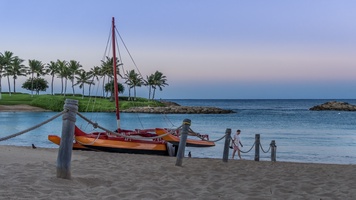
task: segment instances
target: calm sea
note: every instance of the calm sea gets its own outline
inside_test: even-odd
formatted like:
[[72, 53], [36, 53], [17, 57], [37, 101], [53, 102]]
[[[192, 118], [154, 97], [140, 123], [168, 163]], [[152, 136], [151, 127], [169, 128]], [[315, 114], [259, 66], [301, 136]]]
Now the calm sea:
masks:
[[[277, 161], [285, 161], [315, 163], [356, 164], [356, 112], [326, 111], [308, 111], [310, 107], [332, 100], [214, 100], [178, 100], [171, 100], [181, 105], [190, 106], [210, 106], [233, 110], [237, 113], [229, 114], [170, 114], [166, 115], [158, 114], [143, 114], [121, 113], [121, 126], [128, 129], [162, 127], [174, 128], [180, 126], [185, 118], [192, 120], [191, 129], [202, 134], [210, 134], [210, 140], [217, 140], [223, 136], [227, 128], [231, 128], [233, 133], [238, 129], [242, 130], [241, 137], [244, 146], [242, 150], [250, 152], [241, 154], [244, 159], [253, 160], [255, 152], [254, 148], [249, 151], [254, 143], [256, 134], [260, 134], [260, 138], [263, 150], [267, 151], [272, 140], [275, 140], [277, 147]], [[19, 132], [38, 124], [57, 114], [56, 112], [0, 112], [0, 137], [2, 137]], [[47, 134], [54, 134], [61, 135], [62, 119], [60, 117], [39, 128], [12, 139], [0, 142], [0, 145], [30, 146], [32, 143], [39, 147], [59, 148], [47, 140]], [[224, 140], [219, 140], [213, 148], [186, 148], [186, 152], [191, 151], [193, 157], [210, 158], [222, 158]], [[114, 113], [82, 113], [87, 117], [105, 127], [114, 130], [116, 122]], [[77, 116], [77, 125], [90, 132], [93, 128]], [[261, 149], [260, 160], [270, 160], [270, 152], [264, 153]], [[356, 100], [346, 99], [348, 100], [336, 99], [338, 101], [345, 101], [356, 106]]]

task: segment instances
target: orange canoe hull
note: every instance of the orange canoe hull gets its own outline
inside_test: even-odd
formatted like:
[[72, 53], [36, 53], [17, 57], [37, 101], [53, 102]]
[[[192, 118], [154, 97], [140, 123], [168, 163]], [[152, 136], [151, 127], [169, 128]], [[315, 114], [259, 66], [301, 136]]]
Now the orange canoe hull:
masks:
[[[212, 141], [205, 140], [201, 140], [187, 139], [186, 142], [186, 146], [189, 147], [211, 147], [215, 146], [215, 143]], [[167, 135], [162, 137], [162, 139], [175, 145], [179, 145], [180, 139], [180, 138], [171, 134], [169, 134]], [[156, 128], [156, 134], [158, 135], [162, 135], [167, 133], [167, 130], [159, 128]]]
[[149, 143], [151, 142], [146, 143], [141, 141], [133, 141], [125, 140], [124, 138], [106, 139], [98, 139], [85, 136], [75, 136], [76, 141], [86, 147], [92, 149], [109, 152], [128, 153], [146, 154], [161, 155], [168, 155], [167, 147], [165, 143], [159, 142], [161, 143]]
[[[55, 144], [60, 145], [61, 138], [59, 136], [55, 135], [48, 135], [48, 140], [54, 143]], [[76, 142], [74, 142], [73, 145], [73, 149], [76, 150], [91, 150], [82, 145]]]

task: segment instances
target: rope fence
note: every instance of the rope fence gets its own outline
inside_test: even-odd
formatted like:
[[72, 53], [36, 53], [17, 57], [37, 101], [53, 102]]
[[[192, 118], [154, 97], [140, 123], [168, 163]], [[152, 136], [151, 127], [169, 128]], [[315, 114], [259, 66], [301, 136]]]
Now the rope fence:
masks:
[[248, 151], [242, 151], [240, 148], [240, 152], [243, 153], [248, 153], [252, 150], [256, 143], [257, 142], [255, 142]]
[[[264, 154], [265, 153], [271, 152], [271, 161], [276, 161], [276, 150], [277, 146], [276, 145], [275, 140], [272, 140], [269, 146], [268, 150], [265, 150], [262, 145], [260, 141], [260, 134], [255, 134], [255, 141], [252, 145], [250, 149], [247, 151], [243, 151], [240, 149], [239, 149], [241, 153], [249, 153], [255, 146], [255, 154], [254, 159], [255, 161], [259, 161], [260, 155], [260, 148]], [[225, 134], [224, 138], [225, 137], [227, 137], [229, 147], [228, 148], [233, 148], [232, 146], [234, 145], [239, 146], [233, 143], [235, 142], [231, 139], [233, 139], [230, 134]], [[227, 133], [230, 132], [231, 134], [231, 129], [227, 129]], [[230, 142], [231, 140], [231, 144], [230, 146]], [[224, 150], [224, 154], [226, 153]], [[223, 160], [226, 162], [224, 159]], [[225, 145], [226, 146], [226, 142]], [[228, 147], [224, 147], [226, 148]]]

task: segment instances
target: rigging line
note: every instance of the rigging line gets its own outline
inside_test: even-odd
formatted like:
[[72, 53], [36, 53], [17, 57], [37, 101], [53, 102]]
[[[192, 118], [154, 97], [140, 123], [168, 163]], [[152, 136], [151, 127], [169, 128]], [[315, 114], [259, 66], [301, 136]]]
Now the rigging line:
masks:
[[[144, 129], [145, 128], [140, 117], [140, 114], [139, 113], [135, 113], [136, 116], [140, 124], [142, 129]], [[133, 101], [131, 101], [135, 107], [138, 107], [139, 106], [136, 101], [131, 100]]]
[[167, 124], [168, 124], [167, 121], [172, 125], [170, 126], [176, 127], [176, 126], [170, 119], [165, 112], [163, 118], [164, 118]]
[[86, 105], [85, 112], [88, 112], [90, 101], [91, 103], [91, 97], [89, 95], [89, 99]]
[[135, 113], [137, 114], [137, 117], [139, 121], [142, 128], [144, 128], [142, 121], [138, 114], [139, 113]]
[[[104, 54], [101, 61], [102, 63], [103, 64], [108, 56], [107, 56], [110, 52], [110, 48], [108, 47], [112, 45], [110, 45], [111, 43], [111, 37], [112, 31], [112, 27], [110, 26], [111, 27], [109, 31], [108, 37], [106, 45], [104, 52]], [[103, 97], [105, 96], [105, 92], [104, 85], [103, 83]], [[105, 77], [104, 75], [103, 82], [105, 81]], [[108, 50], [109, 48], [109, 52]]]
[[[116, 45], [118, 52], [117, 50], [119, 59], [119, 65], [118, 66], [122, 65], [120, 66], [122, 66], [122, 70], [123, 76], [125, 75], [125, 71], [123, 61], [121, 54], [120, 47], [118, 41], [119, 40], [114, 40], [116, 41]], [[120, 73], [118, 74], [122, 77], [120, 74]]]
[[111, 36], [110, 38], [111, 34], [111, 27], [110, 29], [107, 42], [104, 53], [102, 61], [104, 61], [106, 57], [108, 48], [109, 45], [111, 40], [110, 41]]
[[168, 117], [166, 113], [164, 111], [163, 116], [164, 117], [162, 117], [166, 124], [171, 126], [172, 127], [176, 127], [175, 123], [174, 125], [173, 123]]
[[[96, 81], [98, 82], [98, 85], [95, 87], [90, 88], [90, 94], [94, 93], [96, 87], [96, 91], [94, 97], [94, 98], [91, 96], [89, 96], [89, 100], [86, 107], [86, 111], [87, 113], [90, 109], [93, 114], [96, 105], [98, 93], [99, 93], [100, 81]], [[91, 120], [95, 120], [92, 118], [98, 118], [98, 114], [91, 116]], [[95, 77], [93, 77], [93, 80], [92, 78], [94, 84], [92, 85], [95, 85]], [[88, 127], [89, 123], [88, 124], [87, 122], [86, 127]]]
[[[142, 78], [144, 78], [139, 69], [131, 54], [126, 45], [117, 28], [115, 27], [116, 32], [120, 39], [127, 52], [131, 59], [135, 67]], [[164, 112], [164, 118], [167, 124], [168, 124], [167, 121], [168, 120], [172, 126], [175, 126], [168, 118]], [[122, 65], [123, 72], [125, 75], [125, 72], [123, 64]], [[141, 120], [139, 119], [140, 122], [142, 127], [143, 127]], [[123, 63], [122, 60], [121, 62]]]
[[[91, 97], [90, 95], [89, 100], [87, 103], [85, 111], [86, 109], [86, 111], [87, 113], [90, 107], [90, 103], [92, 98]], [[92, 112], [94, 108], [95, 107], [92, 107]], [[88, 127], [88, 124], [87, 125]]]
[[[102, 82], [98, 81], [98, 86], [96, 88], [96, 93], [94, 101], [92, 106], [92, 110], [93, 112], [97, 101], [97, 97], [99, 93], [99, 88], [102, 86], [100, 85], [101, 83]], [[91, 118], [93, 118], [98, 119], [99, 117], [99, 113], [95, 113], [97, 114]], [[94, 91], [94, 86], [93, 89]]]
[[123, 39], [120, 34], [117, 28], [115, 26], [115, 29], [119, 37], [125, 48], [128, 53], [128, 54], [130, 57], [134, 65], [141, 76], [142, 77], [143, 77], [139, 69], [138, 68], [138, 67], [135, 62], [132, 56], [125, 43], [123, 40]]

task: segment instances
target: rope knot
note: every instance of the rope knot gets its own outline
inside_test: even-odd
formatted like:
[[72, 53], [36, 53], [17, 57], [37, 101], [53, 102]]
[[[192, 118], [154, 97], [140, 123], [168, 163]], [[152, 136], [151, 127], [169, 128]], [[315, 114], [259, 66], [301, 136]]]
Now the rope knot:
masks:
[[98, 123], [93, 123], [93, 126], [95, 129], [98, 128]]
[[187, 122], [185, 121], [184, 120], [183, 125], [189, 125], [190, 127], [191, 123], [192, 122]]

